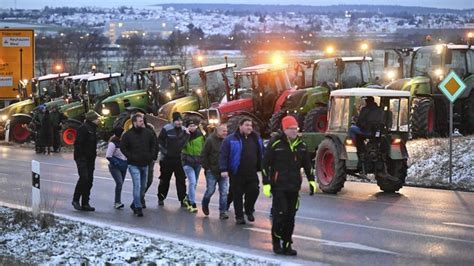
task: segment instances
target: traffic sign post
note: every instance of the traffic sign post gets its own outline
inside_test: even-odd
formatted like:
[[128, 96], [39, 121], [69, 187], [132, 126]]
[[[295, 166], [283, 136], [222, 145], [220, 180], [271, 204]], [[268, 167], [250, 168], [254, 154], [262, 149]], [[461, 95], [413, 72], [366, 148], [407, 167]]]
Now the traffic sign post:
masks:
[[466, 88], [466, 86], [460, 77], [453, 71], [451, 71], [438, 86], [438, 87], [447, 98], [450, 102], [449, 107], [449, 183], [453, 182], [452, 181], [452, 144], [453, 122], [453, 104], [456, 100], [463, 92]]

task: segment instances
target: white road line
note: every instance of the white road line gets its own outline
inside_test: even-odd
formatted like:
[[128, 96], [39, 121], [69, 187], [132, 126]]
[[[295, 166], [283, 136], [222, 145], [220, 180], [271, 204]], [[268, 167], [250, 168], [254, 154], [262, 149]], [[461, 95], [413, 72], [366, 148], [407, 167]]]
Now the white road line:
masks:
[[[344, 248], [360, 250], [367, 251], [383, 253], [397, 255], [400, 253], [398, 253], [386, 250], [376, 248], [357, 243], [351, 242], [340, 242], [311, 237], [298, 235], [293, 235], [293, 238], [301, 239], [310, 241], [319, 242], [324, 245], [337, 247]], [[271, 233], [270, 230], [263, 229], [259, 228], [249, 227], [244, 227], [243, 229], [251, 231], [259, 232], [269, 234]]]
[[464, 224], [460, 223], [448, 222], [444, 222], [441, 224], [448, 225], [463, 227], [470, 228], [474, 228], [474, 225]]

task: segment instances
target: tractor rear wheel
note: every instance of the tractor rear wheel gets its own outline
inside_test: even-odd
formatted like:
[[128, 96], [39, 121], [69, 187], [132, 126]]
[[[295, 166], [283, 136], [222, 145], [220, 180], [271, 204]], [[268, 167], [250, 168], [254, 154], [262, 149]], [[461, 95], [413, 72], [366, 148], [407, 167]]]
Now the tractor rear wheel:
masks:
[[395, 182], [386, 178], [380, 177], [376, 175], [377, 185], [385, 192], [393, 193], [401, 189], [404, 185], [407, 174], [407, 159], [398, 160], [394, 160], [388, 159], [387, 162], [387, 173], [399, 180]]
[[308, 112], [304, 120], [304, 131], [307, 132], [326, 132], [328, 126], [327, 107], [323, 106], [324, 107], [317, 107]]
[[267, 133], [271, 134], [272, 132], [276, 132], [280, 130], [281, 130], [281, 121], [286, 115], [286, 110], [283, 109], [277, 112], [272, 115], [269, 121], [268, 128], [269, 132]]
[[419, 97], [414, 99], [412, 105], [411, 126], [413, 138], [423, 138], [432, 137], [435, 133], [435, 123], [436, 119], [435, 108], [434, 100], [428, 97]]
[[335, 194], [339, 192], [343, 187], [346, 180], [347, 175], [346, 170], [345, 161], [341, 159], [336, 146], [337, 144], [332, 140], [327, 138], [320, 143], [316, 152], [316, 157], [315, 164], [316, 174], [318, 183], [321, 190], [326, 193]]
[[69, 146], [74, 145], [77, 135], [77, 130], [79, 129], [80, 125], [76, 123], [69, 122], [65, 122], [62, 128], [61, 137], [62, 146]]
[[239, 128], [239, 121], [244, 118], [248, 118], [248, 119], [252, 120], [253, 131], [256, 132], [260, 134], [260, 126], [258, 122], [250, 116], [248, 115], [237, 115], [230, 117], [227, 123], [227, 125], [229, 133], [233, 133], [235, 131]]
[[10, 125], [10, 137], [13, 142], [19, 143], [23, 143], [29, 140], [31, 136], [31, 132], [28, 130], [28, 126], [31, 122], [31, 118], [23, 116], [19, 116], [21, 117], [15, 117], [11, 120]]

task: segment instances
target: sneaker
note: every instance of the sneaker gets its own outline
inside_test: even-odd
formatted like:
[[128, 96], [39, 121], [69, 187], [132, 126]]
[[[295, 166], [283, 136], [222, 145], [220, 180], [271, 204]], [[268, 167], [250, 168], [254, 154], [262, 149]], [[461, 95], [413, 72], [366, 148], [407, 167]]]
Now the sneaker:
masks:
[[188, 210], [191, 205], [187, 197], [187, 195], [181, 202], [181, 207], [183, 208], [187, 208]]
[[158, 200], [158, 205], [160, 206], [164, 206], [164, 200]]
[[250, 214], [246, 214], [247, 216], [248, 221], [250, 222], [254, 222], [255, 220], [255, 218], [253, 214], [251, 212]]
[[191, 204], [190, 205], [188, 208], [188, 211], [192, 213], [197, 213], [198, 211], [197, 207], [195, 203]]
[[236, 224], [238, 225], [242, 225], [246, 224], [245, 219], [242, 217], [238, 217], [240, 218], [236, 218]]
[[130, 207], [132, 210], [135, 215], [137, 213], [137, 209], [135, 207], [133, 203], [130, 205]]
[[91, 211], [91, 212], [95, 211], [95, 208], [90, 206], [89, 204], [83, 204], [82, 206], [82, 210], [85, 211]]
[[228, 219], [229, 217], [227, 213], [225, 212], [221, 212], [219, 216], [219, 219], [224, 220]]
[[79, 202], [77, 201], [72, 201], [72, 206], [75, 208], [73, 209], [80, 210], [81, 212], [82, 208]]
[[143, 217], [143, 215], [142, 208], [136, 208], [135, 216], [136, 215], [138, 217]]
[[124, 204], [120, 203], [115, 203], [114, 206], [115, 209], [120, 209], [124, 208]]
[[209, 206], [207, 205], [203, 205], [202, 208], [203, 213], [207, 216], [209, 215]]

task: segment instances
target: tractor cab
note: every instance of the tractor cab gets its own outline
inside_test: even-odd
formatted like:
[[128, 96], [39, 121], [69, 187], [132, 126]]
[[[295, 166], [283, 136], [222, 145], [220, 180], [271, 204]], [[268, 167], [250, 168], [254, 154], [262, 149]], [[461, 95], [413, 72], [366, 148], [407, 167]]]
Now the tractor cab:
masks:
[[50, 74], [32, 79], [32, 84], [33, 92], [32, 96], [39, 102], [46, 102], [66, 96], [68, 93], [66, 85], [65, 78], [71, 75], [68, 73], [61, 73], [57, 74]]
[[[405, 145], [409, 135], [410, 97], [409, 92], [366, 88], [339, 89], [331, 92], [328, 117], [328, 130], [324, 133], [303, 133], [302, 137], [310, 151], [315, 151], [315, 167], [319, 185], [322, 190], [327, 193], [336, 193], [341, 190], [348, 174], [364, 179], [368, 179], [367, 174], [374, 174], [377, 183], [382, 190], [389, 192], [396, 192], [403, 186], [407, 172], [407, 161], [408, 155]], [[355, 116], [359, 115], [359, 109], [365, 97], [374, 97], [375, 102], [380, 110], [381, 119], [367, 126], [369, 129], [360, 136], [360, 140], [363, 144], [363, 150], [359, 150], [353, 139], [349, 136], [350, 128], [354, 126]]]

